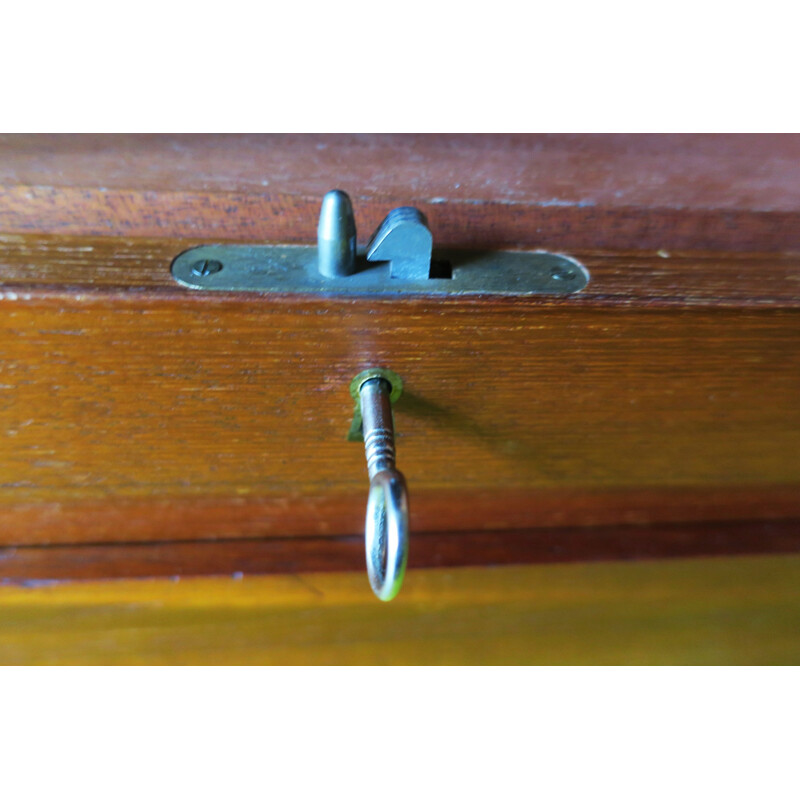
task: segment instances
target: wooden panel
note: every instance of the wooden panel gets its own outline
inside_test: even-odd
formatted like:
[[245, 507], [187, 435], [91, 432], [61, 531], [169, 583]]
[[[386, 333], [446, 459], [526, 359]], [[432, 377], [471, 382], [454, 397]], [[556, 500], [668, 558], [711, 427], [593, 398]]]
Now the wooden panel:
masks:
[[[358, 568], [366, 477], [361, 449], [342, 440], [352, 413], [346, 384], [361, 367], [378, 363], [400, 371], [409, 390], [397, 410], [400, 463], [411, 483], [416, 566], [738, 552], [795, 550], [800, 486], [800, 136], [91, 136], [0, 136], [0, 434], [6, 443], [0, 463], [0, 545], [0, 575], [8, 579], [155, 574], [314, 568]], [[373, 302], [199, 295], [175, 286], [167, 269], [176, 252], [209, 239], [313, 242], [321, 194], [337, 184], [354, 196], [362, 243], [391, 206], [413, 203], [427, 212], [438, 244], [459, 247], [546, 247], [578, 257], [593, 274], [587, 292], [565, 299]], [[61, 543], [52, 553], [37, 546]]]
[[363, 575], [347, 573], [288, 575], [249, 579], [190, 579], [177, 582], [150, 580], [44, 586], [34, 589], [0, 587], [0, 662], [4, 664], [460, 664], [729, 664], [798, 664], [800, 653], [800, 556], [684, 560], [630, 564], [577, 564], [542, 567], [416, 571], [409, 574], [403, 594], [389, 606], [375, 602]]
[[0, 138], [0, 230], [8, 232], [41, 231], [69, 233], [312, 241], [321, 194], [336, 186], [349, 191], [355, 200], [361, 240], [365, 240], [392, 205], [416, 204], [429, 216], [440, 244], [475, 247], [530, 246], [558, 248], [787, 250], [800, 247], [800, 136], [674, 135], [362, 135], [322, 136], [73, 136], [4, 136]]
[[[202, 294], [168, 284], [168, 262], [186, 243], [6, 237], [0, 333], [5, 343], [0, 366], [0, 426], [7, 444], [0, 468], [0, 544], [350, 534], [361, 529], [366, 479], [362, 448], [343, 440], [353, 411], [348, 382], [366, 366], [389, 365], [406, 380], [406, 393], [397, 408], [398, 451], [413, 492], [413, 526], [422, 531], [717, 519], [797, 518], [800, 514], [800, 320], [792, 288], [798, 273], [796, 259], [763, 257], [761, 263], [776, 265], [767, 294], [736, 298], [735, 288], [722, 306], [708, 298], [721, 287], [757, 279], [752, 258], [741, 272], [720, 256], [708, 278], [677, 294], [690, 268], [678, 270], [640, 296], [609, 306], [616, 273], [628, 269], [624, 256], [598, 275], [594, 297], [556, 302], [536, 298], [520, 301], [367, 300]], [[663, 300], [690, 303], [679, 310], [653, 300], [659, 290]]]
[[[119, 515], [79, 530], [54, 531], [42, 524], [53, 511], [77, 502], [146, 498], [178, 502], [200, 497], [260, 515], [270, 503], [278, 516], [297, 517], [297, 532], [333, 532], [324, 519], [332, 507], [352, 507], [351, 521], [361, 517], [365, 479], [362, 447], [344, 441], [353, 408], [347, 389], [352, 376], [369, 365], [389, 365], [406, 380], [406, 393], [396, 411], [399, 456], [414, 493], [418, 527], [439, 528], [430, 512], [447, 495], [455, 511], [447, 524], [470, 527], [536, 524], [530, 492], [691, 487], [695, 490], [788, 489], [788, 515], [797, 516], [795, 488], [800, 477], [800, 328], [796, 312], [693, 311], [689, 312], [632, 311], [613, 315], [588, 309], [528, 309], [505, 305], [470, 306], [424, 303], [407, 306], [321, 302], [275, 303], [234, 300], [185, 303], [128, 297], [110, 307], [103, 297], [79, 296], [71, 305], [54, 300], [5, 301], [0, 330], [6, 345], [2, 360], [0, 422], [8, 443], [0, 469], [3, 542], [51, 540], [149, 537], [157, 519], [143, 533], [121, 527]], [[175, 531], [173, 538], [215, 536], [219, 517], [194, 515], [195, 528]], [[19, 525], [7, 516], [10, 508], [20, 510]], [[475, 494], [495, 497], [495, 503], [472, 499]]]

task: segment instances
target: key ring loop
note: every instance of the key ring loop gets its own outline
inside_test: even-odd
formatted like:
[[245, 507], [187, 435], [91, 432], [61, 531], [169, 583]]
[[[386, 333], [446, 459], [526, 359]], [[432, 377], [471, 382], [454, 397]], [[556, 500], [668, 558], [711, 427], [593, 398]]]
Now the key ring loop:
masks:
[[370, 483], [365, 524], [365, 539], [367, 570], [370, 583], [375, 594], [381, 601], [388, 601], [394, 598], [400, 590], [405, 572], [408, 555], [408, 493], [403, 475], [395, 469], [386, 469], [375, 474]]

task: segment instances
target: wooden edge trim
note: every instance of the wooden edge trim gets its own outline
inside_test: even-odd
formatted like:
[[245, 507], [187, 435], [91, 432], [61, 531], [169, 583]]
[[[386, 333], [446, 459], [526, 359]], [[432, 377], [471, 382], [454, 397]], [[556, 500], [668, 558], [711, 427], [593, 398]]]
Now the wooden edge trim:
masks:
[[[774, 521], [747, 521], [582, 528], [555, 528], [506, 531], [470, 531], [417, 534], [412, 537], [409, 569], [448, 567], [535, 564], [789, 553], [800, 553], [800, 519]], [[307, 537], [273, 539], [49, 546], [0, 548], [0, 584], [36, 586], [44, 582], [57, 581], [229, 575], [238, 580], [248, 575], [305, 572], [356, 571], [364, 569], [364, 544], [361, 536]]]
[[[478, 247], [561, 247], [721, 249], [742, 250], [796, 249], [800, 247], [800, 214], [790, 211], [598, 205], [551, 205], [529, 201], [519, 203], [378, 196], [370, 199], [359, 198], [359, 227], [364, 239], [393, 205], [417, 205], [429, 219], [439, 246]], [[130, 236], [221, 237], [247, 241], [271, 240], [308, 241], [313, 237], [321, 198], [276, 192], [260, 194], [240, 192], [167, 191], [109, 188], [37, 186], [9, 184], [0, 186], [0, 230], [8, 232], [31, 232], [102, 236]]]
[[[27, 546], [146, 543], [160, 541], [278, 540], [358, 535], [363, 529], [365, 491], [324, 496], [232, 497], [187, 496], [103, 497], [79, 500], [56, 496], [46, 502], [0, 505], [0, 546]], [[604, 528], [636, 526], [681, 525], [687, 523], [722, 525], [742, 520], [782, 521], [800, 519], [800, 494], [796, 485], [752, 487], [698, 487], [600, 490], [570, 488], [487, 490], [470, 492], [467, 503], [461, 490], [415, 490], [411, 513], [412, 530], [431, 534], [459, 532], [472, 529], [475, 518], [488, 519], [502, 507], [503, 529], [482, 531], [488, 536], [535, 529]]]
[[[170, 273], [170, 264], [178, 254], [205, 241], [200, 239], [103, 237], [0, 233], [0, 300], [66, 304], [116, 303], [180, 303], [187, 306], [218, 307], [244, 302], [250, 307], [277, 302], [313, 308], [328, 305], [333, 301], [343, 307], [363, 303], [363, 298], [329, 298], [313, 295], [260, 295], [256, 293], [199, 292], [177, 285]], [[797, 275], [800, 270], [800, 252], [681, 251], [670, 245], [668, 250], [577, 250], [561, 244], [548, 248], [575, 258], [585, 265], [592, 276], [588, 286], [580, 293], [558, 297], [438, 297], [433, 302], [469, 307], [507, 309], [554, 307], [725, 307], [771, 309], [800, 307]], [[403, 298], [404, 307], [426, 305], [432, 298]], [[396, 305], [397, 297], [369, 299], [372, 305]], [[469, 243], [459, 242], [458, 247], [469, 247]]]

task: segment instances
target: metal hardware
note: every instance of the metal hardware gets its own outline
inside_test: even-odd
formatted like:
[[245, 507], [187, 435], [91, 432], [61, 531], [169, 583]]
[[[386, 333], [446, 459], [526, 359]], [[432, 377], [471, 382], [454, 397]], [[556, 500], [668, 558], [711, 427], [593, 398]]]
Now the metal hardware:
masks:
[[[448, 296], [501, 295], [505, 296], [568, 295], [579, 291], [587, 285], [589, 276], [582, 264], [567, 256], [535, 251], [528, 252], [500, 251], [473, 253], [462, 251], [437, 251], [437, 257], [451, 265], [453, 278], [392, 279], [389, 266], [382, 264], [372, 266], [359, 254], [356, 260], [356, 273], [345, 277], [325, 277], [318, 272], [317, 248], [307, 246], [209, 245], [186, 251], [173, 261], [172, 274], [178, 282], [190, 288], [207, 291], [303, 294], [319, 294], [337, 296]], [[200, 277], [193, 273], [192, 264], [202, 259], [216, 259], [225, 266], [221, 271]]]
[[356, 251], [356, 227], [349, 198], [341, 190], [333, 190], [323, 200], [318, 229], [318, 246], [256, 245], [206, 245], [182, 252], [172, 263], [172, 277], [187, 287], [200, 290], [356, 296], [455, 296], [488, 295], [523, 296], [543, 294], [566, 295], [580, 291], [588, 284], [589, 274], [581, 264], [568, 256], [540, 251], [438, 251], [432, 260], [432, 237], [424, 215], [415, 208], [403, 207], [390, 212], [371, 238], [366, 251]]
[[318, 227], [318, 270], [323, 277], [333, 278], [351, 275], [356, 269], [356, 227], [351, 203], [347, 194], [339, 190], [333, 190], [324, 196], [321, 208]]
[[202, 259], [192, 264], [191, 273], [193, 276], [200, 277], [206, 277], [222, 270], [223, 265], [220, 261], [211, 259]]
[[[418, 209], [407, 207], [392, 209], [376, 230], [364, 252], [356, 248], [356, 225], [349, 197], [340, 190], [332, 190], [323, 198], [317, 232], [317, 247], [276, 245], [207, 245], [184, 251], [172, 263], [172, 274], [178, 282], [190, 288], [212, 291], [369, 296], [569, 295], [584, 288], [590, 279], [587, 270], [571, 257], [539, 251], [438, 252], [433, 259], [433, 238], [426, 219]], [[386, 601], [393, 599], [400, 589], [407, 565], [409, 520], [407, 487], [403, 474], [396, 469], [392, 407], [402, 391], [402, 382], [393, 372], [376, 368], [360, 373], [350, 384], [356, 407], [348, 440], [363, 438], [370, 482], [365, 523], [366, 563], [370, 583], [377, 598]]]
[[410, 207], [400, 207], [391, 211], [376, 230], [367, 247], [366, 256], [368, 261], [375, 262], [388, 261], [390, 265], [390, 278], [395, 279], [403, 279], [411, 281], [423, 281], [430, 278], [431, 261], [433, 238], [428, 226], [426, 217], [417, 209]]
[[382, 368], [370, 368], [358, 374], [350, 384], [350, 394], [354, 398], [355, 404], [352, 423], [347, 436], [347, 441], [360, 442], [364, 441], [363, 430], [363, 423], [361, 411], [361, 403], [360, 388], [363, 383], [372, 378], [383, 378], [391, 387], [390, 402], [393, 406], [402, 394], [403, 388], [403, 383], [399, 375], [388, 369]]
[[392, 401], [402, 393], [402, 384], [396, 375], [387, 370], [372, 369], [361, 373], [351, 382], [351, 392], [356, 398], [363, 426], [363, 435], [370, 485], [365, 523], [365, 542], [367, 571], [371, 587], [378, 598], [384, 601], [392, 600], [401, 588], [408, 557], [408, 494], [404, 476], [396, 469]]

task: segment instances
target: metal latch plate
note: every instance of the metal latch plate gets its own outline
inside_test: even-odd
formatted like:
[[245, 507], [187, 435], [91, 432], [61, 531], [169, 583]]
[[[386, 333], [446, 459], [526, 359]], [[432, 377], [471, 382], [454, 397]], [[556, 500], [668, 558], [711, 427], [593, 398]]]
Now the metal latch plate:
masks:
[[172, 263], [172, 274], [179, 283], [194, 289], [211, 291], [381, 296], [444, 295], [448, 296], [489, 295], [519, 296], [536, 295], [568, 295], [579, 291], [587, 285], [590, 275], [579, 262], [567, 256], [539, 251], [437, 251], [436, 255], [453, 277], [413, 280], [391, 277], [388, 263], [368, 262], [363, 253], [359, 253], [355, 274], [338, 277], [327, 277], [319, 274], [317, 247], [290, 245], [205, 245], [182, 252]]

